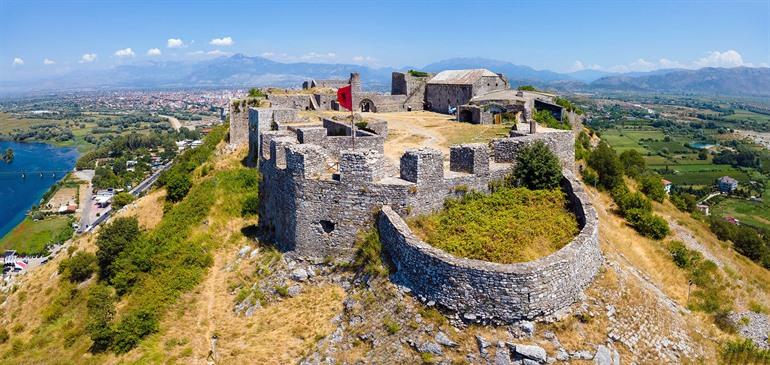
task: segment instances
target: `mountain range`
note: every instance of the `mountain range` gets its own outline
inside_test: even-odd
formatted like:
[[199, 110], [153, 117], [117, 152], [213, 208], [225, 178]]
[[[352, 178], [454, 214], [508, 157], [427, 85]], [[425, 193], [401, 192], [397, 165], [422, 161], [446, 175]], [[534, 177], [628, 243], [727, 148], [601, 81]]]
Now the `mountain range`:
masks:
[[770, 68], [752, 68], [748, 67], [656, 70], [649, 72], [615, 73], [598, 70], [584, 70], [568, 73], [560, 73], [548, 70], [538, 70], [528, 66], [517, 65], [510, 62], [481, 58], [453, 58], [429, 64], [422, 67], [380, 68], [349, 64], [309, 63], [283, 63], [264, 58], [238, 54], [197, 62], [143, 62], [94, 71], [77, 71], [50, 78], [20, 82], [0, 82], [0, 93], [7, 94], [121, 88], [142, 89], [165, 88], [207, 88], [264, 86], [297, 87], [306, 79], [346, 78], [351, 72], [360, 72], [364, 89], [376, 91], [389, 91], [391, 72], [413, 69], [435, 72], [450, 69], [485, 68], [506, 75], [512, 85], [531, 84], [544, 88], [586, 92], [619, 91], [770, 97]]

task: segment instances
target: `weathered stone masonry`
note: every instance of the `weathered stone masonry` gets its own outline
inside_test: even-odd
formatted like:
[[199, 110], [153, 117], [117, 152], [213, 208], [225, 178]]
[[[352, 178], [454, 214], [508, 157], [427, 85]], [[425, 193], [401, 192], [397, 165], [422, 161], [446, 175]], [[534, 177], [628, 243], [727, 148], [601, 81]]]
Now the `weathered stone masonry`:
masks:
[[[305, 126], [261, 132], [259, 144], [259, 166], [262, 177], [260, 189], [260, 225], [283, 251], [292, 256], [318, 262], [328, 259], [345, 260], [352, 258], [357, 233], [377, 224], [384, 248], [397, 265], [396, 277], [421, 297], [471, 318], [507, 322], [551, 313], [575, 301], [584, 287], [589, 283], [602, 261], [598, 243], [596, 214], [571, 172], [574, 165], [574, 134], [568, 130], [521, 136], [514, 132], [512, 137], [495, 140], [488, 144], [468, 144], [450, 147], [449, 170], [444, 169], [444, 155], [439, 151], [427, 148], [407, 150], [401, 158], [395, 176], [383, 155], [384, 137], [387, 133], [386, 123], [376, 123], [371, 126], [381, 134], [359, 129], [354, 149], [349, 127], [344, 123], [325, 119], [323, 127]], [[565, 169], [565, 188], [581, 227], [581, 233], [568, 245], [554, 254], [529, 263], [506, 265], [459, 258], [434, 248], [415, 238], [401, 218], [434, 212], [442, 208], [446, 198], [471, 190], [487, 192], [491, 182], [499, 180], [511, 171], [518, 150], [540, 139], [556, 153]]]
[[558, 310], [578, 300], [582, 291], [592, 280], [603, 260], [598, 241], [598, 219], [579, 183], [569, 170], [565, 170], [565, 189], [572, 202], [581, 230], [573, 241], [557, 252], [534, 261], [514, 264], [501, 264], [457, 257], [427, 244], [415, 236], [400, 216], [388, 206], [383, 208], [378, 220], [381, 242], [396, 266], [396, 280], [412, 289], [415, 294], [461, 314], [466, 318], [484, 321], [507, 322], [552, 314]]

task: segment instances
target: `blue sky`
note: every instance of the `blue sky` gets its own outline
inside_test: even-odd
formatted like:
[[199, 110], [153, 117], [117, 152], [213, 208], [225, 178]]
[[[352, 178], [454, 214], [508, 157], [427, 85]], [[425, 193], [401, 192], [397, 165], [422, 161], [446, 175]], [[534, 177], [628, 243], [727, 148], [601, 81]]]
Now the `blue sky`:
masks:
[[68, 1], [0, 0], [0, 72], [8, 79], [32, 75], [52, 75], [73, 70], [111, 67], [118, 64], [158, 60], [196, 60], [238, 53], [284, 61], [357, 63], [375, 66], [417, 66], [452, 57], [484, 57], [563, 72], [590, 68], [617, 71], [643, 71], [659, 68], [717, 66], [767, 66], [770, 62], [770, 0], [740, 1], [521, 1], [347, 1], [343, 0], [250, 2], [244, 1]]

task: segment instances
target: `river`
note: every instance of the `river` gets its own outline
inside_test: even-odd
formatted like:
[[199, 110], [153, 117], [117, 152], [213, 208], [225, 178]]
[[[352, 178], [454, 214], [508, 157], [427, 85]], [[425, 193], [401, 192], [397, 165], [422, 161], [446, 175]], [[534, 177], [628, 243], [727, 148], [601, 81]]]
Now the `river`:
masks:
[[67, 171], [72, 170], [78, 157], [78, 153], [75, 148], [59, 147], [41, 143], [28, 143], [6, 142], [0, 141], [0, 154], [4, 154], [7, 148], [12, 148], [14, 152], [14, 159], [9, 165], [0, 159], [0, 203], [2, 207], [0, 211], [0, 237], [4, 236], [23, 220], [30, 207], [37, 204], [48, 189], [66, 174], [59, 172], [54, 175], [50, 172], [42, 175], [38, 173], [26, 173], [26, 177], [22, 177], [20, 171]]

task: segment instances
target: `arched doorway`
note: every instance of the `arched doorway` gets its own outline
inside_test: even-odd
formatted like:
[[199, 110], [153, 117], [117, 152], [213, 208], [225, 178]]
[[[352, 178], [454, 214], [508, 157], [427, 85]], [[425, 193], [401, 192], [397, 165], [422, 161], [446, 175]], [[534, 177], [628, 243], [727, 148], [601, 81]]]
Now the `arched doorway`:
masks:
[[374, 102], [369, 99], [363, 99], [360, 103], [360, 111], [363, 112], [376, 112], [376, 108]]

